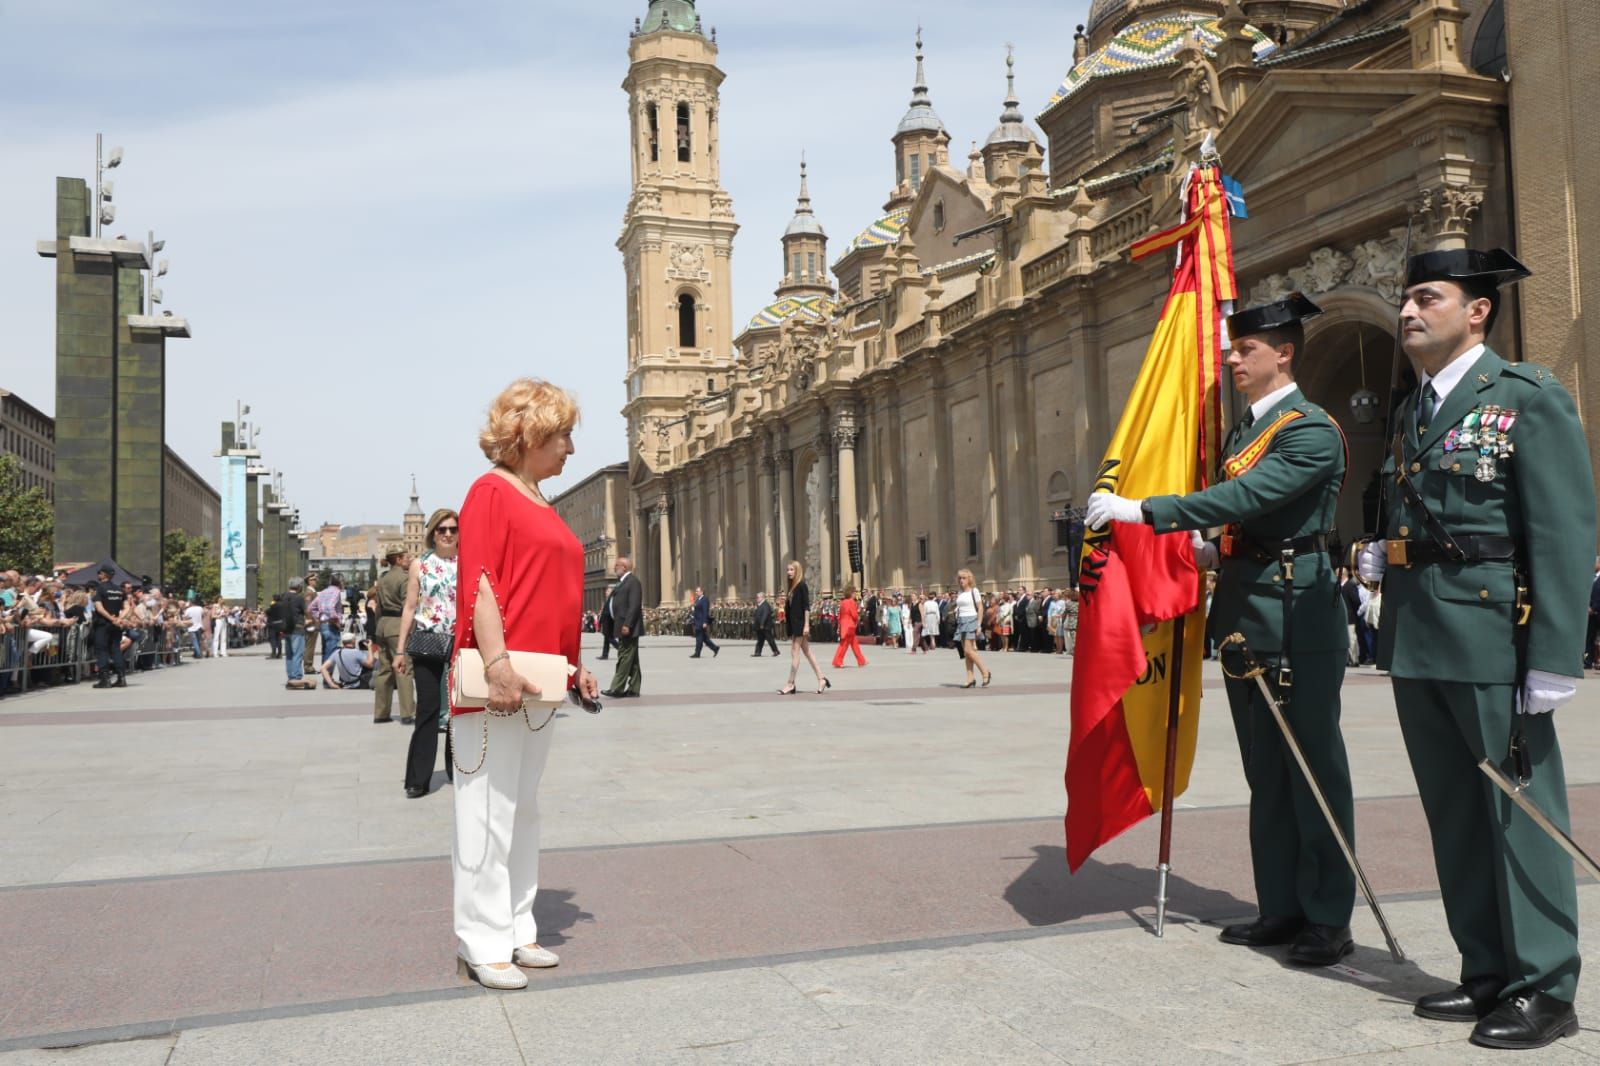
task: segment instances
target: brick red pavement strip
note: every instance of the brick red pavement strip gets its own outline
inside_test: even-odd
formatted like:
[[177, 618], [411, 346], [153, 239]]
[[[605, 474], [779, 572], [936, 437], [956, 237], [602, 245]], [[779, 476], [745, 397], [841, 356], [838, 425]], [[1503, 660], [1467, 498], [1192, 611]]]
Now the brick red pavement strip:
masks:
[[[189, 707], [68, 711], [11, 711], [0, 704], [0, 727], [130, 724], [162, 722], [209, 721], [303, 717], [369, 717], [372, 709], [365, 703], [316, 703], [261, 706]], [[960, 686], [953, 682], [935, 687], [860, 689], [842, 693], [838, 688], [821, 698], [871, 703], [948, 698], [984, 698], [980, 695], [961, 695]], [[754, 692], [721, 692], [679, 693], [656, 696], [648, 693], [637, 701], [613, 701], [617, 707], [645, 706], [649, 707], [764, 703], [772, 690], [764, 689]], [[993, 685], [988, 694], [1066, 696], [1068, 689], [1065, 679], [1060, 683]], [[1344, 684], [1358, 686], [1390, 683], [1388, 678], [1376, 675], [1350, 674]], [[1223, 681], [1209, 678], [1202, 684], [1206, 690], [1222, 690]]]
[[[550, 851], [545, 857], [538, 910], [542, 942], [561, 951], [560, 969], [532, 972], [532, 989], [683, 968], [763, 963], [798, 953], [907, 946], [1098, 927], [1152, 905], [1157, 821], [1153, 817], [1105, 848], [1074, 878], [1065, 872], [1060, 823], [1055, 818]], [[71, 1042], [95, 1032], [129, 1036], [266, 1014], [300, 1013], [456, 991], [447, 863], [430, 859], [15, 888], [0, 892], [5, 965], [0, 971], [0, 1048]], [[1210, 921], [1253, 913], [1244, 808], [1216, 808], [1178, 813], [1170, 899], [1174, 911]], [[1358, 847], [1376, 890], [1389, 898], [1436, 892], [1425, 826], [1415, 797], [1358, 802]], [[1575, 822], [1594, 827], [1600, 817], [1600, 784], [1571, 790]], [[1388, 957], [1377, 943], [1372, 965]]]

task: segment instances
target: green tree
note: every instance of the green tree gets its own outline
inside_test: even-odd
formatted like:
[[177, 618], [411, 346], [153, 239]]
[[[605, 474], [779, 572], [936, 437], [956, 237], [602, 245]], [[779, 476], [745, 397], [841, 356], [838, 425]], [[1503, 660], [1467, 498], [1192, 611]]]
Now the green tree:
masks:
[[0, 455], [0, 568], [13, 568], [26, 573], [49, 573], [53, 563], [54, 512], [42, 489], [24, 486], [21, 463], [13, 455]]
[[182, 596], [193, 588], [197, 599], [209, 603], [220, 595], [220, 564], [210, 539], [202, 536], [192, 536], [180, 530], [170, 530], [164, 536], [164, 552], [165, 562], [162, 582], [164, 589], [170, 593]]

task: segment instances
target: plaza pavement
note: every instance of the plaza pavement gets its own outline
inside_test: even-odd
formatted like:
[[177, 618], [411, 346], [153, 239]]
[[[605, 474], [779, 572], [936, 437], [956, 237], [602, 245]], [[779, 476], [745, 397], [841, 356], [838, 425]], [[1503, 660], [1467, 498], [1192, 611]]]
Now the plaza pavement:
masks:
[[[1337, 971], [1292, 968], [1278, 949], [1255, 952], [1218, 943], [1216, 925], [1253, 912], [1238, 754], [1212, 663], [1192, 785], [1178, 810], [1167, 936], [1152, 936], [1156, 819], [1111, 842], [1074, 878], [1065, 873], [1060, 817], [1070, 661], [1044, 655], [991, 656], [995, 687], [964, 692], [957, 658], [869, 648], [870, 668], [830, 670], [832, 692], [778, 697], [788, 660], [751, 659], [749, 642], [724, 642], [727, 658], [688, 660], [689, 641], [657, 637], [644, 642], [645, 697], [560, 717], [545, 786], [540, 941], [562, 953], [559, 969], [533, 972], [527, 993], [490, 993], [455, 978], [449, 926], [449, 787], [410, 802], [400, 786], [407, 729], [372, 725], [370, 692], [286, 692], [280, 664], [252, 653], [136, 676], [125, 691], [67, 687], [0, 703], [0, 1064], [363, 1063], [1060, 1063], [1452, 1063], [1496, 1058], [1466, 1044], [1467, 1028], [1413, 1018], [1409, 1001], [1457, 977], [1420, 814], [1386, 682], [1367, 669], [1349, 673], [1343, 718], [1357, 796], [1358, 848], [1409, 960], [1395, 966], [1370, 915], [1357, 904], [1357, 952]], [[1588, 680], [1560, 717], [1578, 839], [1600, 845], [1600, 683]], [[1527, 1060], [1584, 1063], [1600, 1058], [1600, 998], [1585, 981], [1578, 996], [1583, 1033]], [[1581, 884], [1586, 917], [1600, 905], [1600, 887]]]

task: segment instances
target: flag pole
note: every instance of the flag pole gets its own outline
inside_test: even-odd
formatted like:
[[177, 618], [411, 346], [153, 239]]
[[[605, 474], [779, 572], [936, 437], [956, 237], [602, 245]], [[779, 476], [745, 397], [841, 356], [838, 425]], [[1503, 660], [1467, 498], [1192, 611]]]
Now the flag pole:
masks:
[[1155, 933], [1158, 938], [1164, 937], [1168, 881], [1170, 870], [1173, 806], [1177, 761], [1186, 615], [1180, 615], [1173, 622], [1172, 661], [1167, 723], [1158, 862], [1158, 880]]

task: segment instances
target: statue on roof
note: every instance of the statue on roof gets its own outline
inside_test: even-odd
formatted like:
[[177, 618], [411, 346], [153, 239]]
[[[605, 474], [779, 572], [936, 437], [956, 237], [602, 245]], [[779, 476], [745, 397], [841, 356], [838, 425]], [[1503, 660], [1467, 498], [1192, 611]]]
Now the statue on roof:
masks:
[[1230, 113], [1222, 94], [1217, 72], [1207, 55], [1202, 41], [1192, 33], [1179, 53], [1180, 65], [1180, 95], [1189, 107], [1189, 131], [1191, 135], [1220, 131], [1227, 120]]

